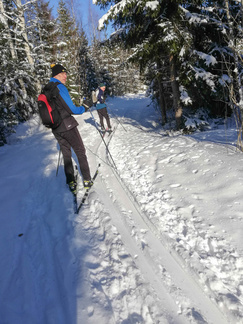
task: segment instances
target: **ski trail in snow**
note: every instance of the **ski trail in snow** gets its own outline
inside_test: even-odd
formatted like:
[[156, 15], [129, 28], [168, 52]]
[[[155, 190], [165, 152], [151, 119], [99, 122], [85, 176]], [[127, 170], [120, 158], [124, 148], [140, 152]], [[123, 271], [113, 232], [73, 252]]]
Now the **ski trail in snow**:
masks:
[[[86, 267], [88, 268], [92, 282], [98, 282], [93, 287], [100, 292], [98, 299], [105, 300], [109, 299], [109, 308], [116, 323], [126, 319], [131, 310], [130, 302], [126, 307], [126, 314], [119, 308], [120, 302], [116, 305], [117, 296], [122, 296], [126, 299], [130, 298], [122, 290], [121, 279], [117, 280], [114, 274], [114, 264], [117, 264], [118, 277], [123, 278], [122, 282], [126, 283], [128, 279], [127, 274], [126, 266], [125, 259], [134, 265], [131, 273], [138, 272], [143, 280], [141, 291], [137, 288], [134, 293], [138, 302], [140, 296], [151, 295], [153, 302], [150, 306], [157, 307], [156, 311], [150, 312], [146, 311], [146, 318], [145, 323], [153, 323], [157, 321], [184, 323], [193, 322], [228, 323], [212, 301], [205, 295], [201, 289], [188, 273], [183, 269], [183, 265], [176, 255], [171, 256], [172, 252], [162, 239], [160, 233], [144, 217], [138, 206], [134, 205], [125, 190], [106, 164], [101, 167], [100, 176], [96, 181], [94, 189], [90, 197], [90, 206], [86, 207], [81, 214], [83, 222], [83, 215], [86, 215], [88, 224], [82, 224], [89, 231], [94, 233], [90, 236], [94, 242], [93, 251], [98, 249], [97, 257], [87, 257]], [[105, 149], [100, 145], [99, 153], [105, 160]], [[101, 256], [110, 258], [106, 263], [99, 260]], [[116, 236], [115, 243], [108, 238], [112, 233]], [[110, 279], [109, 275], [110, 263], [113, 265]], [[144, 310], [135, 314], [143, 314]], [[182, 313], [182, 317], [178, 317], [178, 313]], [[126, 258], [119, 257], [126, 254]], [[96, 241], [96, 237], [98, 241], [98, 248]]]
[[[12, 259], [8, 266], [8, 275], [1, 288], [0, 303], [0, 323], [23, 324], [32, 324], [55, 323], [64, 324], [69, 323], [72, 316], [72, 312], [76, 312], [75, 307], [68, 302], [66, 286], [63, 284], [64, 278], [62, 260], [58, 254], [61, 245], [66, 259], [68, 253], [66, 244], [61, 241], [62, 236], [67, 234], [66, 230], [65, 209], [63, 213], [56, 215], [55, 210], [59, 210], [57, 204], [60, 206], [63, 200], [65, 191], [56, 191], [57, 181], [62, 182], [62, 179], [55, 178], [55, 169], [51, 169], [51, 160], [56, 160], [56, 153], [50, 153], [47, 159], [43, 160], [39, 159], [33, 160], [33, 158], [28, 160], [28, 155], [32, 155], [41, 156], [42, 150], [46, 150], [45, 145], [40, 145], [40, 135], [20, 145], [22, 151], [20, 156], [25, 160], [22, 164], [15, 161], [10, 161], [8, 167], [16, 171], [17, 175], [22, 173], [18, 170], [22, 167], [29, 168], [28, 181], [24, 178], [20, 187], [23, 192], [21, 201], [18, 206], [18, 216], [13, 223], [9, 240], [12, 252]], [[54, 148], [56, 143], [54, 138], [48, 134], [44, 133], [44, 137], [43, 144], [47, 139], [53, 144], [49, 146]], [[55, 228], [55, 222], [59, 217], [59, 229]], [[52, 174], [53, 181], [46, 175]], [[54, 191], [56, 199], [52, 199]], [[15, 205], [14, 199], [12, 204]]]
[[[149, 190], [143, 202], [141, 201], [152, 222], [159, 228], [164, 228], [164, 232], [171, 238], [171, 246], [184, 261], [187, 267], [197, 276], [200, 283], [205, 290], [209, 290], [210, 294], [219, 306], [228, 316], [231, 322], [234, 323], [242, 318], [242, 299], [237, 288], [237, 283], [241, 283], [243, 278], [242, 265], [243, 260], [239, 256], [235, 249], [228, 244], [224, 237], [218, 237], [214, 231], [214, 227], [209, 222], [209, 227], [203, 223], [203, 215], [199, 216], [199, 211], [200, 205], [204, 206], [203, 214], [205, 209], [205, 203], [203, 198], [204, 192], [197, 193], [196, 185], [199, 181], [195, 181], [189, 184], [190, 190], [195, 192], [190, 196], [187, 190], [189, 189], [184, 185], [179, 195], [180, 199], [176, 203], [180, 205], [188, 206], [188, 208], [178, 208], [169, 205], [169, 201], [172, 198], [167, 194], [168, 190], [161, 194], [161, 199], [167, 201], [168, 207], [171, 213], [159, 212], [159, 210], [154, 210], [146, 208], [146, 201], [151, 202], [151, 206], [155, 205], [156, 198], [156, 193]], [[181, 153], [174, 155], [175, 151], [180, 151], [180, 147], [187, 147], [188, 154], [190, 155], [190, 145], [193, 150], [194, 144], [188, 145], [186, 138], [182, 137], [176, 141], [176, 145], [174, 145], [175, 140], [171, 140], [172, 145], [167, 145], [168, 154], [172, 152], [174, 161], [170, 160], [167, 164], [171, 163], [176, 168], [179, 164], [188, 163], [181, 159]], [[195, 160], [201, 159], [205, 166], [205, 160], [210, 168], [202, 171], [206, 179], [205, 173], [210, 171], [207, 184], [207, 190], [215, 185], [216, 174], [211, 175], [212, 165], [210, 155], [210, 149], [214, 149], [213, 145], [206, 144], [209, 151], [207, 159], [204, 150], [197, 150], [197, 153], [191, 157]], [[227, 185], [227, 199], [235, 192]], [[190, 200], [190, 197], [196, 200], [197, 210]], [[192, 173], [197, 176], [201, 170], [194, 169]], [[177, 169], [177, 177], [179, 177], [180, 170]], [[180, 155], [179, 160], [175, 159], [176, 155]], [[169, 186], [172, 188], [179, 188], [179, 186]], [[202, 154], [204, 154], [204, 162], [202, 159]], [[190, 160], [190, 165], [194, 162]], [[160, 170], [158, 166], [156, 172]], [[218, 198], [213, 195], [213, 199]], [[222, 164], [223, 160], [218, 162]], [[161, 214], [165, 216], [161, 218]]]
[[[147, 274], [146, 278], [156, 292], [160, 299], [166, 302], [164, 297], [166, 294], [166, 301], [171, 300], [170, 307], [172, 302], [171, 298], [175, 299], [181, 305], [174, 308], [180, 307], [185, 316], [193, 318], [194, 316], [199, 318], [202, 311], [201, 317], [206, 318], [209, 323], [227, 323], [227, 321], [215, 305], [203, 292], [196, 282], [192, 278], [192, 273], [187, 273], [184, 268], [183, 264], [175, 253], [170, 249], [168, 244], [154, 226], [150, 223], [139, 209], [138, 205], [130, 199], [118, 180], [113, 171], [113, 177], [111, 174], [109, 180], [106, 184], [109, 188], [111, 198], [107, 200], [104, 196], [104, 191], [102, 201], [105, 202], [106, 207], [109, 211], [118, 231], [123, 238], [123, 241], [129, 252], [136, 250], [136, 256], [135, 262], [139, 269], [144, 269], [147, 264]], [[110, 170], [105, 166], [104, 174], [110, 173]], [[194, 303], [195, 307], [191, 309], [186, 306]], [[99, 193], [99, 197], [102, 197], [102, 189]], [[114, 210], [116, 205], [119, 210]], [[136, 242], [137, 249], [133, 246]], [[110, 212], [110, 206], [114, 206]], [[115, 195], [119, 192], [119, 196]]]
[[[195, 151], [194, 155], [189, 151], [194, 149], [195, 143], [188, 141], [186, 136], [173, 137], [163, 145], [163, 141], [152, 139], [144, 133], [136, 132], [130, 127], [134, 137], [126, 136], [126, 132], [120, 132], [116, 142], [110, 149], [118, 153], [115, 157], [122, 178], [135, 194], [134, 197], [138, 197], [138, 202], [146, 216], [156, 229], [160, 229], [162, 236], [168, 243], [171, 250], [176, 251], [175, 256], [191, 275], [202, 289], [228, 317], [230, 323], [240, 323], [243, 312], [240, 289], [243, 276], [242, 267], [242, 261], [235, 249], [227, 245], [227, 241], [223, 238], [217, 238], [211, 225], [208, 231], [204, 223], [205, 231], [198, 224], [202, 223], [203, 216], [198, 218], [199, 211], [192, 204], [186, 201], [190, 195], [198, 181], [191, 182], [188, 189], [185, 185], [185, 171], [184, 165], [190, 168], [194, 165], [192, 160], [188, 163], [187, 155], [196, 161], [200, 159], [203, 165], [209, 164], [209, 169], [202, 172], [209, 172], [209, 181], [203, 180], [209, 184], [205, 191], [214, 186], [215, 181], [212, 177], [212, 171], [211, 155], [207, 160], [202, 154], [208, 151], [204, 149]], [[158, 161], [151, 153], [153, 145], [166, 152], [165, 158]], [[170, 193], [169, 187], [178, 191], [180, 199], [175, 202]], [[191, 196], [205, 207], [205, 201], [199, 197], [205, 192], [197, 193]], [[177, 179], [181, 178], [180, 173], [183, 173], [183, 186], [179, 183], [173, 183], [168, 175]], [[171, 164], [172, 168], [168, 168], [171, 174], [164, 174], [162, 166]], [[234, 191], [226, 187], [225, 197], [229, 198]], [[167, 176], [167, 185], [164, 185], [165, 190], [161, 190], [162, 181]], [[207, 150], [214, 149], [214, 145], [206, 143]], [[192, 173], [196, 175], [200, 174], [200, 170], [194, 169]], [[189, 207], [185, 208], [172, 207], [176, 204]], [[137, 149], [130, 151], [129, 146]], [[222, 206], [225, 206], [225, 202], [221, 201]], [[129, 145], [123, 145], [129, 140]], [[154, 164], [155, 168], [148, 167]], [[218, 176], [214, 173], [213, 178]], [[154, 183], [150, 181], [154, 178]], [[230, 177], [227, 173], [226, 178]], [[183, 166], [180, 171], [180, 165]]]
[[[81, 267], [87, 269], [83, 272], [89, 274], [85, 277], [79, 279], [85, 282], [89, 281], [92, 288], [92, 293], [93, 297], [89, 304], [84, 307], [82, 298], [78, 298], [78, 304], [79, 314], [78, 321], [91, 324], [96, 323], [98, 314], [100, 322], [100, 310], [103, 306], [107, 312], [107, 316], [104, 320], [104, 324], [113, 323], [144, 323], [149, 324], [157, 323], [166, 324], [176, 322], [180, 324], [188, 323], [181, 319], [179, 319], [173, 303], [167, 301], [164, 294], [163, 300], [166, 306], [162, 306], [160, 301], [141, 273], [130, 254], [126, 250], [125, 246], [120, 234], [117, 230], [111, 217], [112, 214], [117, 213], [112, 201], [108, 201], [112, 205], [104, 205], [102, 197], [107, 203], [107, 191], [101, 181], [102, 171], [100, 173], [90, 194], [89, 199], [89, 204], [83, 207], [79, 214], [78, 218], [73, 220], [75, 225], [75, 231], [80, 237], [80, 231], [85, 239], [90, 242], [90, 247], [85, 249], [85, 254], [82, 248], [82, 241], [76, 237], [75, 241], [78, 247], [75, 253], [75, 258], [81, 262]], [[105, 151], [105, 147], [98, 142], [93, 150], [95, 156]], [[132, 246], [134, 246], [133, 252], [139, 249], [131, 239]], [[108, 144], [112, 137], [106, 138]], [[127, 240], [129, 241], [130, 237], [130, 233], [128, 233]], [[119, 211], [116, 219], [120, 218]]]
[[[164, 308], [154, 292], [150, 288], [128, 252], [124, 243], [124, 239], [115, 226], [110, 216], [114, 211], [113, 207], [109, 212], [105, 210], [100, 198], [100, 184], [96, 184], [96, 190], [92, 194], [90, 205], [85, 208], [78, 219], [78, 224], [82, 226], [86, 233], [91, 238], [89, 252], [84, 258], [85, 265], [89, 270], [89, 280], [91, 284], [93, 292], [93, 299], [96, 305], [105, 306], [110, 314], [103, 323], [120, 323], [124, 322], [141, 323], [173, 323], [172, 314]], [[93, 319], [94, 314], [87, 323], [95, 323], [95, 319]], [[133, 251], [137, 251], [132, 241], [134, 247]], [[178, 323], [183, 323], [183, 321], [178, 320]], [[171, 309], [172, 305], [168, 308]]]
[[[58, 153], [56, 140], [48, 130], [37, 129], [35, 124], [11, 146], [1, 148], [1, 204], [1, 258], [0, 323], [17, 324], [133, 324], [219, 324], [241, 324], [243, 316], [243, 300], [242, 213], [241, 203], [242, 191], [242, 155], [208, 141], [196, 141], [190, 137], [164, 133], [158, 128], [144, 97], [129, 96], [129, 100], [116, 98], [116, 103], [126, 131], [119, 125], [111, 136], [104, 137], [118, 169], [116, 173], [104, 146], [92, 120], [85, 115], [78, 117], [80, 121], [80, 131], [88, 150], [91, 173], [101, 163], [100, 172], [87, 202], [76, 216], [73, 212], [72, 197], [66, 186], [62, 162], [58, 176], [55, 176]], [[211, 135], [203, 132], [202, 136]]]
[[[51, 217], [52, 213], [48, 210], [43, 209], [43, 204], [49, 208], [54, 207], [51, 201], [47, 202], [46, 197], [35, 195], [39, 192], [45, 192], [45, 190], [39, 187], [40, 182], [44, 187], [48, 184], [44, 180], [42, 181], [36, 176], [32, 183], [32, 187], [30, 189], [31, 194], [25, 204], [24, 209], [24, 213], [32, 215], [34, 209], [40, 208], [40, 211], [35, 218], [31, 217], [28, 226], [24, 231], [23, 239], [24, 243], [23, 250], [21, 254], [21, 258], [26, 257], [20, 261], [24, 264], [18, 268], [26, 270], [26, 264], [28, 264], [30, 269], [26, 280], [32, 280], [33, 296], [35, 296], [32, 307], [32, 312], [40, 314], [38, 321], [38, 323], [52, 323], [56, 322], [62, 324], [67, 323], [70, 317], [71, 319], [68, 301], [65, 297], [66, 293], [63, 284], [63, 276], [59, 259], [55, 250], [55, 238], [53, 229], [46, 221], [46, 216]], [[33, 323], [37, 321], [37, 319], [33, 319]], [[37, 248], [41, 245], [41, 249]]]

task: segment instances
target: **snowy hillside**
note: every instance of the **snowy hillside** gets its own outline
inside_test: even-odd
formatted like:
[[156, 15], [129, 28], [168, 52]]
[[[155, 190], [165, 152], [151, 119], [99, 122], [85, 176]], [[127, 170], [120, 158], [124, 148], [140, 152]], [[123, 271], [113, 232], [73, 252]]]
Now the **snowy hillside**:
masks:
[[[56, 176], [58, 156], [58, 145], [52, 133], [40, 125], [37, 117], [19, 127], [16, 134], [11, 137], [10, 144], [0, 148], [0, 214], [1, 220], [0, 253], [0, 324], [155, 324], [184, 324], [188, 323], [233, 324], [243, 323], [243, 211], [242, 198], [243, 194], [242, 153], [236, 151], [234, 145], [237, 135], [233, 125], [220, 125], [207, 131], [188, 136], [162, 131], [157, 122], [158, 117], [152, 109], [147, 107], [149, 100], [142, 95], [129, 95], [120, 98], [109, 99], [108, 104], [112, 122], [115, 130], [110, 137], [104, 135], [110, 154], [107, 152], [89, 112], [76, 117], [79, 122], [79, 129], [85, 145], [92, 173], [101, 162], [100, 171], [88, 200], [77, 216], [73, 212], [72, 197], [66, 186], [62, 162]], [[98, 120], [95, 110], [93, 115]]]

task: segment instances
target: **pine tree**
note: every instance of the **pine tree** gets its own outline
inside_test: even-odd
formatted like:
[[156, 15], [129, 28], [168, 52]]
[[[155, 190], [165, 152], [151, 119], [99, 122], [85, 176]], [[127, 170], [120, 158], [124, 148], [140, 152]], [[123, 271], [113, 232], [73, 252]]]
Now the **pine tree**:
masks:
[[0, 72], [0, 143], [2, 144], [6, 142], [6, 136], [10, 133], [14, 131], [14, 127], [19, 122], [27, 120], [36, 110], [36, 106], [34, 100], [36, 92], [36, 84], [33, 80], [31, 73], [33, 70], [33, 59], [31, 55], [30, 44], [28, 43], [26, 26], [23, 18], [24, 14], [23, 7], [19, 1], [16, 2], [17, 6], [11, 0], [0, 0], [1, 12], [1, 39], [0, 37], [1, 48], [0, 63], [2, 68]]
[[[236, 50], [235, 42], [242, 38], [242, 31], [239, 30], [240, 22], [240, 3], [235, 3], [227, 7], [227, 1], [208, 1], [206, 6], [204, 2], [200, 10], [196, 7], [189, 7], [185, 14], [190, 25], [191, 41], [190, 52], [187, 56], [187, 61], [184, 62], [184, 82], [193, 101], [198, 103], [199, 106], [204, 106], [210, 109], [213, 114], [220, 115], [229, 114], [235, 104], [231, 104], [231, 93], [234, 88], [239, 95], [239, 90], [242, 86], [237, 85], [237, 77], [234, 71], [241, 66], [237, 63], [241, 55]], [[231, 19], [234, 21], [235, 27], [231, 26]]]
[[32, 46], [34, 55], [35, 63], [36, 78], [39, 80], [42, 85], [47, 83], [50, 76], [50, 66], [53, 61], [55, 61], [56, 51], [56, 47], [57, 29], [55, 20], [52, 16], [51, 10], [48, 3], [43, 0], [40, 0], [32, 4], [32, 9], [34, 13], [31, 20], [30, 16], [28, 19], [30, 25], [30, 29], [32, 38]]
[[[135, 52], [133, 56], [133, 60], [139, 62], [141, 70], [144, 72], [147, 66], [155, 64], [163, 65], [165, 61], [170, 68], [168, 72], [168, 77], [171, 81], [174, 101], [174, 107], [176, 114], [177, 123], [179, 128], [181, 121], [181, 109], [179, 99], [179, 86], [177, 81], [176, 68], [178, 52], [177, 50], [180, 39], [175, 32], [174, 20], [176, 21], [178, 14], [178, 2], [173, 1], [157, 1], [151, 2], [145, 1], [133, 2], [125, 2], [115, 1], [115, 5], [110, 10], [108, 14], [108, 19], [113, 20], [115, 26], [123, 29], [120, 33], [120, 37], [124, 42], [125, 46], [129, 48], [134, 48]], [[102, 7], [107, 7], [111, 1], [96, 1]], [[161, 82], [161, 75], [155, 71], [157, 75], [151, 76], [156, 79]], [[161, 53], [164, 53], [165, 59], [161, 57]]]
[[[108, 21], [112, 21], [114, 26], [121, 29], [120, 36], [126, 47], [132, 47], [136, 51], [132, 58], [139, 62], [141, 68], [144, 72], [150, 85], [151, 94], [157, 99], [161, 107], [162, 119], [166, 122], [166, 104], [174, 107], [177, 127], [182, 127], [182, 117], [183, 107], [187, 105], [198, 108], [204, 106], [212, 110], [216, 101], [221, 111], [220, 98], [224, 92], [228, 93], [227, 87], [223, 86], [222, 78], [225, 72], [225, 66], [236, 67], [232, 60], [235, 51], [226, 39], [239, 39], [239, 20], [243, 18], [240, 15], [240, 2], [218, 1], [204, 1], [196, 0], [192, 1], [160, 0], [151, 2], [143, 0], [138, 2], [132, 1], [110, 1], [96, 0], [97, 4], [106, 9], [111, 3], [113, 5], [106, 16]], [[168, 92], [172, 92], [173, 103], [169, 100]], [[233, 80], [237, 79], [232, 73]], [[229, 30], [233, 31], [230, 36]]]
[[74, 17], [72, 17], [70, 11], [67, 7], [66, 3], [62, 0], [60, 0], [58, 7], [58, 19], [57, 17], [58, 25], [57, 52], [56, 58], [57, 62], [63, 65], [67, 68], [68, 74], [69, 76], [66, 84], [70, 92], [71, 97], [76, 105], [80, 104], [80, 91], [79, 76], [77, 72], [79, 69], [79, 63], [78, 56], [80, 45], [80, 40], [81, 34]]
[[95, 68], [91, 53], [90, 52], [90, 48], [88, 45], [88, 41], [86, 37], [84, 31], [82, 34], [80, 47], [79, 52], [79, 72], [81, 88], [81, 96], [89, 98], [92, 90], [95, 90], [97, 87], [97, 82]]

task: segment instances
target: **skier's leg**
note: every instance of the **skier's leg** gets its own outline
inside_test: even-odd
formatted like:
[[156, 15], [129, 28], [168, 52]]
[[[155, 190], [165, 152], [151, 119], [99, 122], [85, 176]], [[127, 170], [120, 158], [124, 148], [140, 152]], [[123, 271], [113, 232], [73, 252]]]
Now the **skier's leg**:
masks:
[[105, 117], [107, 125], [110, 130], [111, 127], [110, 120], [107, 110], [107, 108], [104, 108], [103, 116]]
[[82, 139], [78, 130], [77, 127], [76, 127], [71, 130], [65, 133], [70, 133], [67, 135], [70, 144], [72, 147], [77, 157], [79, 162], [80, 170], [84, 180], [91, 180], [90, 170], [87, 159], [86, 152]]
[[104, 119], [102, 112], [103, 109], [97, 109], [98, 114], [100, 122], [101, 128], [104, 128], [104, 124], [103, 117]]
[[[61, 151], [63, 155], [64, 163], [64, 169], [66, 177], [66, 183], [70, 183], [70, 182], [75, 180], [74, 174], [74, 170], [71, 156], [72, 156], [71, 150], [71, 146], [69, 143], [61, 134], [64, 134], [62, 133], [55, 133], [54, 135], [56, 138], [60, 146]], [[63, 133], [67, 133], [69, 132], [65, 132]]]

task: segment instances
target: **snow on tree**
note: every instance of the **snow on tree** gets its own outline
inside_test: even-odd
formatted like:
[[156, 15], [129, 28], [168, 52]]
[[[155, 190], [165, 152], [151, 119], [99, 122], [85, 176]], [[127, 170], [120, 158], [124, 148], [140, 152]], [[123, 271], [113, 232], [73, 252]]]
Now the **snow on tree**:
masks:
[[59, 63], [63, 65], [67, 68], [68, 74], [67, 86], [70, 92], [72, 98], [77, 105], [80, 104], [80, 96], [81, 92], [79, 76], [77, 72], [79, 69], [79, 61], [78, 59], [79, 55], [79, 51], [81, 44], [82, 31], [78, 26], [76, 22], [75, 18], [71, 13], [66, 4], [63, 0], [60, 0], [58, 7], [58, 15], [57, 19], [58, 25], [57, 48], [56, 57], [56, 61], [58, 61], [54, 63]]
[[[193, 111], [202, 107], [208, 108], [212, 112], [223, 115], [228, 104], [228, 89], [219, 82], [226, 71], [226, 64], [232, 72], [236, 65], [231, 63], [234, 51], [226, 39], [241, 40], [242, 18], [241, 2], [217, 1], [183, 1], [170, 0], [164, 1], [126, 1], [97, 0], [93, 2], [104, 9], [108, 9], [107, 13], [100, 20], [100, 29], [111, 21], [114, 27], [119, 29], [120, 37], [127, 48], [131, 47], [136, 51], [132, 59], [140, 63], [140, 67], [145, 73], [151, 94], [158, 102], [160, 106], [163, 122], [166, 122], [166, 111], [168, 106], [174, 108], [177, 128], [183, 127], [183, 108], [187, 106]], [[226, 91], [225, 103], [221, 104], [222, 95]], [[234, 82], [238, 79], [232, 74]], [[234, 32], [230, 34], [233, 25]], [[188, 99], [184, 100], [186, 92]], [[234, 23], [230, 23], [232, 19]], [[215, 110], [215, 102], [217, 107]]]
[[6, 143], [6, 137], [9, 133], [14, 131], [14, 126], [20, 122], [26, 120], [36, 111], [36, 107], [34, 97], [36, 93], [36, 87], [39, 83], [34, 80], [32, 76], [34, 68], [34, 63], [31, 51], [31, 46], [28, 40], [27, 31], [24, 16], [25, 8], [19, 0], [15, 2], [10, 0], [0, 0], [1, 12], [0, 11], [1, 35], [0, 41], [1, 45], [0, 50], [0, 63], [2, 68], [0, 72], [0, 144]]

